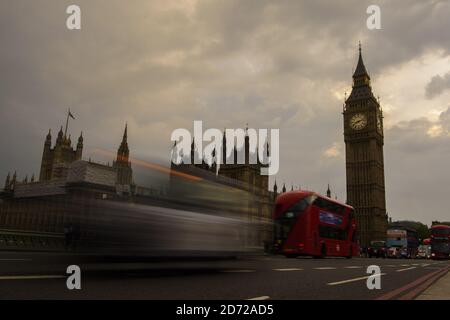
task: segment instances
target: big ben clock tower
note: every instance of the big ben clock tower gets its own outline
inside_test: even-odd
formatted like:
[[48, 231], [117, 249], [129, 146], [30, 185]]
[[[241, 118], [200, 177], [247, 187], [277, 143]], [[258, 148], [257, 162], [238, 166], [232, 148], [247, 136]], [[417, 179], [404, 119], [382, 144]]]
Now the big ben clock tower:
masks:
[[360, 44], [358, 62], [353, 77], [353, 85], [351, 93], [345, 102], [344, 113], [344, 132], [346, 151], [347, 202], [355, 208], [361, 246], [368, 246], [372, 240], [385, 240], [386, 236], [387, 222], [385, 194], [384, 160], [383, 149], [384, 142], [383, 129], [383, 113], [378, 101], [373, 95], [369, 75], [363, 63]]

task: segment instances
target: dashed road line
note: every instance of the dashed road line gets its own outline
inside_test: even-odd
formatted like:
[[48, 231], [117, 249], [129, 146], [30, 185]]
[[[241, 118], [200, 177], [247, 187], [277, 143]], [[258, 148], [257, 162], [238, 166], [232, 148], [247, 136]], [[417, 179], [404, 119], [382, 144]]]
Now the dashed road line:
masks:
[[[361, 277], [355, 278], [334, 282], [329, 283], [326, 285], [332, 286], [344, 284], [358, 281], [365, 280], [374, 275], [370, 275], [368, 276]], [[378, 275], [382, 276], [387, 274], [386, 273], [381, 273]]]
[[271, 269], [274, 271], [281, 271], [279, 272], [288, 271], [301, 271], [304, 269], [298, 268], [279, 268], [277, 269]]
[[337, 268], [333, 267], [317, 267], [313, 269], [317, 270], [334, 270]]
[[11, 275], [9, 276], [0, 276], [0, 280], [32, 280], [51, 279], [55, 279], [66, 278], [65, 276], [61, 275]]
[[228, 273], [250, 273], [255, 272], [255, 270], [245, 269], [239, 269], [235, 270], [221, 270], [221, 272]]
[[267, 300], [271, 298], [268, 296], [260, 296], [258, 297], [257, 297], [246, 299], [247, 300]]
[[401, 272], [409, 270], [416, 269], [416, 267], [410, 267], [408, 268], [396, 270], [396, 272]]
[[363, 267], [361, 266], [347, 266], [343, 268], [350, 269], [358, 269]]
[[18, 258], [1, 258], [0, 261], [32, 261], [32, 259]]

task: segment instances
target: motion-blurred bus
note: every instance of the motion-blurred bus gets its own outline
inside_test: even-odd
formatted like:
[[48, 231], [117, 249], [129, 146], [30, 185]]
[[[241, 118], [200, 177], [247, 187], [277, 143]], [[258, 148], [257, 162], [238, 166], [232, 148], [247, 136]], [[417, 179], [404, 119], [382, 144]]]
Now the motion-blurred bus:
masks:
[[350, 258], [359, 252], [356, 235], [356, 222], [353, 207], [347, 205], [310, 191], [291, 191], [278, 196], [274, 213], [274, 245], [275, 251], [288, 257], [307, 256], [322, 258], [327, 256], [344, 257]]
[[249, 210], [259, 205], [259, 198], [232, 180], [217, 176], [204, 170], [196, 170], [192, 169], [182, 171], [171, 170], [169, 192], [152, 194], [142, 188], [130, 192], [130, 196], [123, 196], [113, 193], [91, 199], [72, 199], [63, 204], [68, 208], [66, 216], [67, 225], [65, 234], [67, 250], [108, 256], [152, 257], [157, 258], [217, 258], [234, 257], [261, 249], [262, 253], [263, 243], [255, 249], [258, 238], [269, 224], [252, 216]]

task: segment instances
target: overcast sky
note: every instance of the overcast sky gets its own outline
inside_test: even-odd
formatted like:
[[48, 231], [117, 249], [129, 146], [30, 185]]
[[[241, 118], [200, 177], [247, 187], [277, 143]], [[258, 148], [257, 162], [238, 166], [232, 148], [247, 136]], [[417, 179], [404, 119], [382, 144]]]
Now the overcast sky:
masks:
[[[280, 128], [280, 169], [276, 182], [325, 192], [328, 182], [339, 199], [345, 201], [345, 167], [342, 108], [345, 92], [350, 93], [352, 72], [356, 65], [358, 41], [362, 42], [364, 61], [371, 76], [374, 93], [379, 96], [385, 114], [385, 158], [387, 209], [392, 218], [419, 220], [429, 224], [433, 220], [450, 220], [448, 201], [450, 178], [450, 3], [444, 0], [362, 1], [239, 0], [207, 1], [92, 0], [86, 1], [15, 0], [0, 2], [0, 177], [2, 185], [8, 171], [17, 170], [19, 177], [39, 173], [44, 138], [51, 127], [54, 139], [65, 118], [69, 106], [77, 119], [69, 124], [73, 142], [83, 130], [85, 145], [84, 157], [105, 160], [93, 151], [98, 147], [115, 152], [120, 142], [125, 122], [128, 122], [130, 154], [137, 159], [169, 159], [170, 135], [174, 129], [183, 127], [192, 130], [193, 120], [202, 120], [207, 128], [244, 128], [246, 123], [253, 128]], [[82, 14], [82, 30], [69, 32], [66, 27], [66, 6], [75, 3], [81, 6]], [[376, 3], [381, 7], [382, 30], [367, 30], [367, 5]]]

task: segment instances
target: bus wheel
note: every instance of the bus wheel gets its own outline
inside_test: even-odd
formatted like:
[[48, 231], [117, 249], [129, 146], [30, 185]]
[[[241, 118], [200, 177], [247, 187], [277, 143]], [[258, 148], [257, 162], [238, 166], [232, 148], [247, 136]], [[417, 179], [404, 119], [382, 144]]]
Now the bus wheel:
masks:
[[288, 258], [297, 258], [297, 255], [295, 254], [285, 254], [285, 257]]
[[349, 247], [349, 253], [347, 257], [345, 258], [349, 259], [352, 259], [352, 247]]

